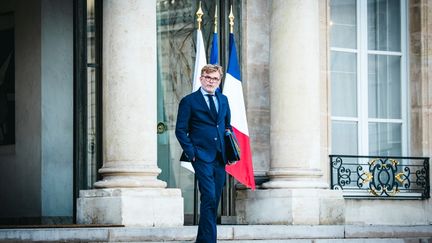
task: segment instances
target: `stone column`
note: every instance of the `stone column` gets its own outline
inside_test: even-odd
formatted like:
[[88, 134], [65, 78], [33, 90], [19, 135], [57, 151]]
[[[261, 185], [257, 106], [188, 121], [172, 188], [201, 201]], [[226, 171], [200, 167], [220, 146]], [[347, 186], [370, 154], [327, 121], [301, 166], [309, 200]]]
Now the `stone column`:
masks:
[[262, 185], [261, 189], [255, 192], [247, 191], [238, 192], [237, 200], [237, 212], [240, 223], [259, 224], [332, 224], [343, 223], [343, 216], [344, 202], [340, 192], [328, 190], [328, 185], [324, 180], [322, 168], [327, 159], [321, 157], [321, 107], [320, 62], [328, 60], [321, 58], [320, 47], [320, 0], [273, 0], [271, 10], [270, 59], [269, 63], [270, 81], [271, 127], [270, 131], [271, 151], [270, 169], [268, 173], [270, 180]]
[[161, 172], [157, 165], [157, 135], [156, 131], [157, 103], [157, 83], [156, 5], [156, 1], [110, 0], [105, 0], [103, 4], [103, 155], [104, 161], [103, 166], [99, 171], [103, 176], [103, 180], [96, 182], [95, 187], [101, 189], [81, 191], [78, 201], [78, 222], [86, 224], [95, 223], [102, 224], [106, 223], [130, 226], [177, 226], [183, 224], [183, 200], [179, 189], [165, 189], [166, 183], [157, 179], [157, 175]]
[[301, 1], [296, 0], [288, 1], [273, 1], [272, 12], [272, 26], [270, 38], [270, 72], [271, 128], [270, 132], [271, 142], [271, 161], [269, 175], [271, 181], [262, 185], [267, 188], [325, 188], [326, 186], [321, 179], [322, 175], [320, 160], [320, 78], [319, 21], [318, 0], [312, 0]]

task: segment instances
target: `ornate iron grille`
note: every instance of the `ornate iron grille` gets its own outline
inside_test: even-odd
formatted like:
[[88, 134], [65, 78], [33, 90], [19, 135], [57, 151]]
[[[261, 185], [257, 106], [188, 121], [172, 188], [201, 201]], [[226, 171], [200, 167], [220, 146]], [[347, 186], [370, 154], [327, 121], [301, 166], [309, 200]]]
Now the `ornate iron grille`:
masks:
[[366, 198], [389, 199], [426, 199], [430, 197], [429, 158], [425, 157], [391, 157], [369, 156], [331, 155], [330, 156], [330, 180], [331, 189], [342, 190], [345, 198]]

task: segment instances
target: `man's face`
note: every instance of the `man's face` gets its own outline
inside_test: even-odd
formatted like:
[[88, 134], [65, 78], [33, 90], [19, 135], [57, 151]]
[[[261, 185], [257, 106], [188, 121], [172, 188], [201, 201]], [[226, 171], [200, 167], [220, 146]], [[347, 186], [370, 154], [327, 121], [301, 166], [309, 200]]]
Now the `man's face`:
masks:
[[201, 87], [207, 92], [211, 94], [214, 94], [215, 90], [219, 87], [221, 81], [219, 72], [212, 72], [210, 73], [205, 73], [200, 77]]

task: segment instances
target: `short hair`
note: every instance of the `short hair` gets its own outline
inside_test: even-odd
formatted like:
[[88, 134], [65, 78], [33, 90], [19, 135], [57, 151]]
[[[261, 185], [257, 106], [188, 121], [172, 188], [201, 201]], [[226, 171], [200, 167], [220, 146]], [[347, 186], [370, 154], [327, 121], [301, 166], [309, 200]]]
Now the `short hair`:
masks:
[[222, 78], [223, 74], [223, 70], [222, 66], [215, 64], [208, 64], [204, 66], [201, 70], [201, 75], [205, 74], [206, 73], [210, 73], [217, 72], [219, 73], [221, 78]]

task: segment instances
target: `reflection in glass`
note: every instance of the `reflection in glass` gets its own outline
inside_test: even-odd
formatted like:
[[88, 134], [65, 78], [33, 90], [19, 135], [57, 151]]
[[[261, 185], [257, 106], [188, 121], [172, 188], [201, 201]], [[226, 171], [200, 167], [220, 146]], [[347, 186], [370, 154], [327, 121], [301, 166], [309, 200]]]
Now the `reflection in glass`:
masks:
[[96, 63], [96, 47], [95, 4], [95, 0], [87, 0], [87, 153], [86, 178], [86, 188], [93, 188], [93, 184], [97, 181], [97, 172], [98, 168], [96, 152], [98, 144], [96, 135], [97, 131], [96, 124], [97, 120], [96, 90], [96, 79], [98, 71]]
[[96, 62], [95, 53], [96, 53], [95, 48], [95, 0], [87, 0], [87, 62], [90, 63], [94, 63]]
[[357, 32], [356, 12], [356, 0], [331, 0], [330, 4], [331, 12], [331, 46], [334, 47], [346, 48], [357, 49], [357, 37], [356, 30]]
[[369, 55], [368, 58], [369, 71], [368, 78], [368, 91], [369, 97], [368, 96], [369, 118], [401, 119], [401, 56], [396, 56], [374, 55]]
[[394, 51], [401, 51], [401, 5], [400, 0], [368, 0], [368, 6], [367, 4], [368, 14], [368, 50]]
[[356, 155], [358, 154], [358, 127], [357, 122], [345, 121], [332, 121], [332, 154]]
[[369, 155], [390, 156], [402, 156], [401, 130], [401, 124], [395, 123], [380, 123], [371, 122], [369, 125]]
[[332, 115], [334, 116], [357, 117], [357, 72], [356, 68], [357, 64], [357, 53], [351, 53], [332, 51], [331, 54], [331, 74], [332, 96], [331, 95]]
[[97, 179], [97, 173], [96, 150], [96, 98], [95, 94], [96, 74], [96, 70], [92, 67], [87, 67], [87, 91], [88, 95], [87, 100], [87, 114], [88, 118], [87, 125], [87, 175], [87, 188], [92, 188]]
[[16, 122], [15, 120], [16, 116], [15, 103], [16, 105], [15, 96], [16, 92], [15, 71], [15, 53], [14, 55], [15, 41], [14, 14], [11, 12], [0, 14], [0, 92], [0, 146], [7, 145], [14, 145], [16, 142]]

